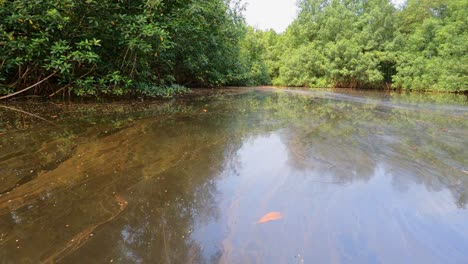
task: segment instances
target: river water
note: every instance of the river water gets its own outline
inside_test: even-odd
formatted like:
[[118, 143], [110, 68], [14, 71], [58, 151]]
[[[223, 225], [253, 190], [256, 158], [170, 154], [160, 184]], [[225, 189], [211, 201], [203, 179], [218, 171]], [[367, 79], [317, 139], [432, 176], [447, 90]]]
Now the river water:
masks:
[[[263, 88], [214, 90], [183, 99], [152, 102], [74, 103], [17, 103], [0, 106], [0, 263], [348, 263], [468, 263], [468, 103], [465, 95], [401, 93], [340, 90], [334, 91], [282, 90]], [[262, 216], [277, 216], [266, 221]]]

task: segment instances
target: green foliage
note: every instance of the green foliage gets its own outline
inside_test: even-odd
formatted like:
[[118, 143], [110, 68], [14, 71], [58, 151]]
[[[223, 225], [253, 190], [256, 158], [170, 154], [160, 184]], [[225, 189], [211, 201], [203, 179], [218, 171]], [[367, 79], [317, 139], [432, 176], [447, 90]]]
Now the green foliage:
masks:
[[178, 11], [171, 16], [167, 17], [168, 33], [173, 42], [173, 47], [170, 52], [162, 53], [158, 60], [167, 66], [160, 69], [180, 84], [192, 86], [219, 86], [230, 82], [235, 79], [238, 72], [238, 63], [239, 51], [238, 42], [242, 35], [243, 21], [237, 9], [229, 9], [229, 1], [211, 0], [200, 1], [167, 1], [176, 6]]
[[[29, 1], [0, 1], [0, 83], [7, 85], [0, 92], [6, 94], [13, 90], [18, 90], [35, 83], [49, 75], [54, 74], [38, 91], [43, 93], [58, 90], [63, 86], [68, 90], [79, 96], [91, 95], [96, 96], [108, 94], [113, 95], [133, 94], [142, 92], [146, 95], [165, 95], [172, 92], [177, 93], [182, 90], [171, 84], [214, 86], [222, 85], [234, 80], [238, 70], [239, 47], [238, 42], [243, 30], [242, 21], [237, 8], [232, 8], [229, 0], [150, 0], [120, 1], [33, 0]], [[140, 87], [167, 87], [154, 89]]]
[[163, 86], [153, 86], [145, 83], [141, 83], [137, 88], [140, 94], [147, 96], [154, 97], [172, 98], [175, 95], [184, 94], [190, 92], [190, 90], [183, 86], [176, 84], [167, 85]]
[[242, 68], [241, 73], [238, 77], [236, 84], [249, 86], [267, 84], [271, 82], [266, 63], [266, 46], [262, 41], [264, 33], [263, 31], [257, 30], [251, 27], [245, 27], [245, 35], [239, 44], [240, 48], [240, 53], [239, 62]]
[[399, 11], [387, 0], [300, 0], [299, 4], [299, 15], [283, 34], [266, 36], [268, 32], [255, 31], [257, 38], [246, 37], [257, 41], [250, 46], [261, 45], [260, 57], [249, 56], [257, 64], [265, 63], [272, 84], [283, 86], [378, 88], [390, 87], [417, 90], [433, 90], [455, 92], [468, 90], [468, 9], [468, 2], [460, 0], [411, 0]]
[[300, 12], [297, 19], [288, 29], [284, 38], [286, 50], [280, 58], [279, 76], [273, 80], [273, 84], [284, 85], [319, 87], [329, 86], [342, 87], [381, 87], [386, 80], [388, 68], [393, 66], [393, 61], [387, 53], [386, 48], [392, 40], [394, 31], [393, 20], [394, 8], [387, 0], [349, 1], [326, 1], [304, 0], [299, 2]]
[[402, 9], [397, 9], [387, 0], [298, 0], [299, 12], [297, 18], [284, 33], [257, 30], [244, 24], [241, 1], [235, 0], [151, 0], [117, 1], [38, 0], [24, 1], [0, 1], [0, 94], [8, 94], [22, 89], [51, 76], [33, 91], [37, 93], [48, 94], [67, 92], [79, 96], [128, 95], [166, 96], [184, 91], [179, 85], [188, 86], [254, 85], [270, 84], [288, 86], [377, 88], [390, 87], [412, 90], [433, 90], [455, 92], [468, 91], [468, 2], [463, 0], [409, 0]]
[[395, 85], [406, 89], [417, 90], [435, 90], [455, 92], [468, 90], [468, 2], [455, 0], [443, 1], [409, 0], [405, 9], [399, 15], [402, 21], [399, 29], [399, 33], [395, 40], [398, 45], [396, 50], [399, 62], [396, 75], [394, 77]]

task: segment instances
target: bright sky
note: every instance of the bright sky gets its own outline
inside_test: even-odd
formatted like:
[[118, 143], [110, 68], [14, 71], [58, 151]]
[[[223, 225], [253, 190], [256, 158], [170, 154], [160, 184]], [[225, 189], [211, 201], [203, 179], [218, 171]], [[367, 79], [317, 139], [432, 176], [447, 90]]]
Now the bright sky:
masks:
[[[247, 23], [257, 28], [266, 30], [269, 29], [273, 29], [278, 32], [283, 32], [296, 16], [297, 11], [296, 2], [298, 0], [244, 0], [242, 1], [248, 5], [245, 12]], [[396, 5], [400, 5], [406, 0], [391, 0]]]

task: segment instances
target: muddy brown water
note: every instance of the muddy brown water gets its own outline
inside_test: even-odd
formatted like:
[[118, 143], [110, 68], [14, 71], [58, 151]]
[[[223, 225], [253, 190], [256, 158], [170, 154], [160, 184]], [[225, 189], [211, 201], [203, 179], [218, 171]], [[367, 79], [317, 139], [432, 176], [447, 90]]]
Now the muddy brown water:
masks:
[[[77, 103], [11, 103], [0, 108], [0, 263], [319, 263], [468, 263], [468, 105], [466, 95], [401, 93], [339, 90], [334, 91], [286, 90], [252, 88], [239, 91], [211, 92], [190, 98], [157, 102]], [[263, 223], [256, 223], [269, 212], [279, 212], [283, 218]]]

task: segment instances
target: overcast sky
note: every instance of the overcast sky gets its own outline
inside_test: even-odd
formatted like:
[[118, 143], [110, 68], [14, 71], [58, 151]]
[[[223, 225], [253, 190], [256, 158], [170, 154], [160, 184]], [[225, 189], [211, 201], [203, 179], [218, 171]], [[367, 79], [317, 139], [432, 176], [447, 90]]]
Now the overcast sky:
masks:
[[[262, 29], [273, 29], [278, 32], [283, 32], [286, 28], [294, 19], [296, 15], [297, 10], [296, 5], [296, 0], [243, 0], [244, 3], [247, 3], [247, 8], [245, 13], [246, 17], [247, 23], [257, 28]], [[392, 0], [393, 3], [397, 4], [401, 4], [405, 0]]]

